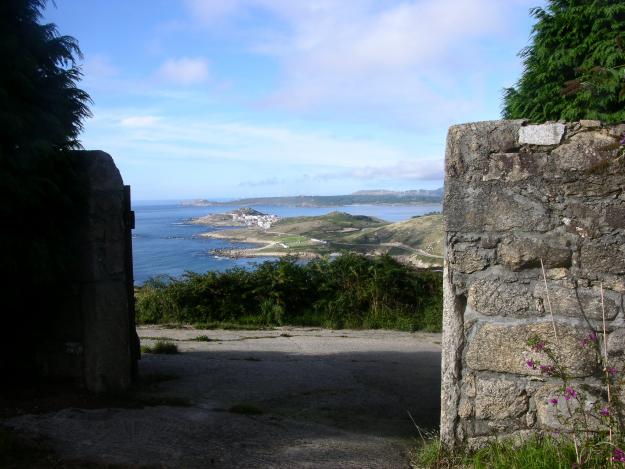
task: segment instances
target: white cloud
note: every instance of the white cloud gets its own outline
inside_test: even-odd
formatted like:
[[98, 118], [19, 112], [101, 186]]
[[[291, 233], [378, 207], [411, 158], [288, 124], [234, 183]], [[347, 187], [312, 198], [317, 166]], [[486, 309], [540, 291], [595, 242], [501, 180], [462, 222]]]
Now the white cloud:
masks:
[[119, 150], [124, 153], [149, 155], [155, 159], [170, 159], [182, 162], [195, 160], [214, 161], [246, 161], [266, 164], [278, 173], [293, 165], [302, 165], [331, 168], [341, 171], [350, 172], [363, 167], [379, 167], [397, 164], [402, 161], [417, 160], [415, 150], [393, 142], [380, 140], [373, 137], [355, 137], [341, 136], [329, 131], [296, 129], [274, 125], [261, 125], [247, 122], [174, 117], [160, 118], [153, 115], [145, 115], [127, 109], [106, 112], [96, 111], [97, 135], [91, 134], [85, 144], [93, 148], [104, 147], [114, 153]]
[[442, 158], [430, 158], [417, 161], [401, 161], [391, 165], [357, 167], [347, 171], [342, 171], [331, 173], [324, 173], [316, 175], [315, 178], [323, 180], [328, 179], [340, 179], [375, 180], [442, 180], [444, 172], [444, 164]]
[[189, 85], [198, 84], [206, 81], [209, 76], [209, 71], [208, 62], [202, 58], [197, 58], [181, 57], [183, 58], [171, 59], [164, 62], [157, 73], [160, 77], [172, 83], [182, 85]]
[[145, 115], [147, 116], [131, 116], [122, 118], [118, 123], [123, 127], [136, 128], [145, 127], [149, 127], [153, 126], [161, 120], [161, 117], [156, 116]]
[[[265, 99], [265, 104], [302, 112], [349, 113], [356, 111], [369, 115], [375, 112], [432, 127], [476, 116], [484, 107], [485, 94], [484, 83], [499, 71], [500, 63], [492, 58], [485, 42], [507, 41], [513, 36], [520, 14], [527, 14], [527, 8], [543, 0], [389, 0], [382, 2], [371, 0], [187, 0], [187, 5], [194, 18], [213, 29], [229, 21], [238, 27], [234, 20], [239, 17], [249, 20], [261, 11], [273, 18], [271, 29], [258, 26], [238, 33], [248, 36], [248, 47], [254, 51], [277, 59], [281, 67], [280, 85]], [[510, 63], [516, 63], [516, 47], [511, 52]], [[526, 38], [529, 31], [519, 32], [517, 27], [516, 32]], [[496, 89], [488, 91], [492, 96], [500, 91]]]

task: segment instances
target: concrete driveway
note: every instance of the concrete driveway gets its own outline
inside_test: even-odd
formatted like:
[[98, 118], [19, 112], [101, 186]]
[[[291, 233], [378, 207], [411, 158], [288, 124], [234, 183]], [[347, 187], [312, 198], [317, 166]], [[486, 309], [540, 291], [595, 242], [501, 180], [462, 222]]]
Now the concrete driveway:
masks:
[[168, 338], [176, 343], [180, 352], [173, 355], [145, 354], [139, 365], [142, 376], [155, 384], [139, 391], [145, 397], [162, 399], [167, 405], [147, 405], [141, 408], [66, 409], [39, 415], [24, 415], [4, 421], [8, 426], [46, 436], [63, 458], [135, 467], [286, 468], [409, 468], [408, 452], [419, 435], [407, 412], [421, 428], [432, 429], [438, 425], [440, 374], [440, 334], [381, 331], [334, 331], [310, 328], [284, 328], [268, 331], [228, 331], [140, 327], [139, 332], [143, 344], [151, 344], [158, 338]]

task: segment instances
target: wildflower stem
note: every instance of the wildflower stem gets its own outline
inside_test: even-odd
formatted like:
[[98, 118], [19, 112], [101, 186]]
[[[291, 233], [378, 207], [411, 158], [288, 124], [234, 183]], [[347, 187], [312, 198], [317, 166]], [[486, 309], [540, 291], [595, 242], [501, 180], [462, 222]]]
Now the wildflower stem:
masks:
[[605, 365], [607, 369], [608, 363], [607, 340], [606, 327], [605, 309], [604, 298], [603, 284], [601, 281], [600, 288], [601, 303], [602, 315], [603, 337], [604, 347], [604, 351]]
[[543, 260], [544, 259], [540, 258], [541, 267], [542, 271], [545, 289], [547, 300], [549, 310], [551, 318], [552, 325], [556, 341], [560, 346], [555, 322], [549, 293], [548, 288]]
[[[604, 370], [606, 381], [607, 394], [608, 398], [608, 403], [611, 404], [611, 395], [610, 376], [608, 360], [607, 342], [606, 325], [605, 312], [604, 295], [603, 284], [601, 281], [600, 286], [601, 305], [602, 313], [603, 338], [604, 352]], [[609, 425], [609, 440], [612, 444], [612, 427], [613, 426]]]

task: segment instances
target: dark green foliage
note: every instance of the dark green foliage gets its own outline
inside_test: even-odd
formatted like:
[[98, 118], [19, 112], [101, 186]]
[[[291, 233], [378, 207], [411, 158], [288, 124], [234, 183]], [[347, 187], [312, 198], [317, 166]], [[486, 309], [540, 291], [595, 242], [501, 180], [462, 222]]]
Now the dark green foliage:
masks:
[[387, 256], [369, 258], [353, 254], [344, 254], [333, 260], [321, 259], [302, 264], [291, 258], [261, 264], [255, 271], [233, 269], [223, 273], [211, 272], [204, 274], [187, 273], [183, 279], [151, 279], [139, 290], [137, 296], [137, 320], [143, 323], [229, 323], [260, 326], [296, 325], [338, 328], [379, 328], [440, 331], [441, 327], [442, 301], [442, 276], [440, 272], [418, 271], [402, 264]]
[[46, 2], [42, 0], [4, 0], [0, 4], [0, 52], [5, 66], [0, 77], [0, 104], [2, 111], [0, 115], [0, 148], [3, 155], [28, 155], [34, 157], [47, 154], [54, 149], [69, 149], [78, 147], [78, 135], [82, 128], [82, 119], [89, 115], [87, 94], [75, 86], [81, 74], [74, 61], [81, 55], [76, 41], [73, 37], [59, 35], [54, 24], [39, 25], [40, 13]]
[[[3, 320], [7, 330], [24, 332], [27, 325], [33, 343], [44, 341], [57, 312], [63, 310], [64, 294], [69, 293], [63, 287], [75, 257], [72, 234], [85, 207], [85, 189], [78, 176], [79, 157], [68, 150], [78, 148], [78, 135], [82, 127], [82, 119], [89, 115], [87, 94], [75, 86], [81, 74], [75, 60], [81, 55], [76, 42], [72, 37], [58, 35], [55, 25], [38, 23], [45, 0], [2, 0], [0, 4], [0, 53], [3, 63], [0, 85], [0, 245], [2, 250]], [[16, 339], [24, 340], [26, 336], [15, 334]], [[13, 364], [20, 368], [20, 364], [12, 358]]]
[[548, 0], [546, 8], [535, 8], [530, 11], [537, 21], [533, 29], [532, 44], [521, 51], [525, 69], [516, 87], [506, 89], [504, 95], [503, 116], [510, 119], [527, 118], [535, 122], [558, 120], [598, 119], [607, 122], [625, 121], [625, 2], [618, 0]]

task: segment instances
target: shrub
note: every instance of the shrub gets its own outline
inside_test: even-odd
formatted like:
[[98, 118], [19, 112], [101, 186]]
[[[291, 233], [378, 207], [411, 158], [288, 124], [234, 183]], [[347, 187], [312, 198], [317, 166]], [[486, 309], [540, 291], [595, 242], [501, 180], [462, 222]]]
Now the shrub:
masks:
[[440, 272], [420, 271], [402, 264], [387, 256], [372, 258], [351, 254], [343, 254], [334, 260], [320, 259], [303, 264], [291, 257], [261, 264], [254, 272], [236, 268], [222, 273], [210, 272], [205, 274], [187, 273], [182, 279], [158, 278], [149, 281], [137, 291], [137, 320], [141, 323], [236, 324], [261, 327], [287, 325], [320, 326], [335, 328], [383, 328], [407, 330], [424, 329], [440, 332], [442, 320], [442, 276]]

